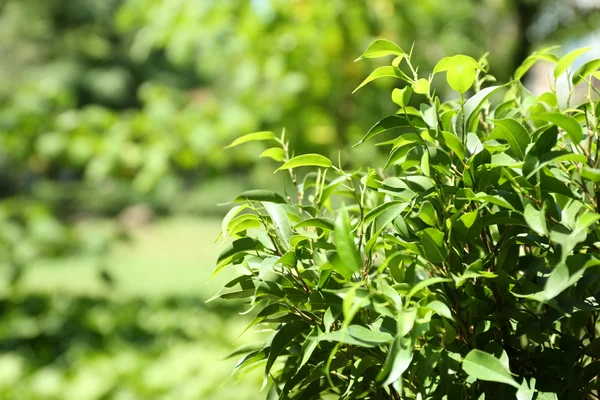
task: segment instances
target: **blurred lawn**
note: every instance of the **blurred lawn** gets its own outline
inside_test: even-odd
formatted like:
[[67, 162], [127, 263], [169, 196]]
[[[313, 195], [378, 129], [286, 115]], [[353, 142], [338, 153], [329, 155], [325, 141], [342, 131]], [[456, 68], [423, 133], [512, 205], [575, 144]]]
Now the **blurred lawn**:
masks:
[[[214, 242], [220, 230], [220, 220], [180, 216], [157, 221], [145, 227], [137, 228], [133, 233], [131, 243], [124, 242], [115, 245], [106, 261], [108, 270], [117, 283], [113, 288], [109, 288], [97, 278], [96, 259], [89, 256], [75, 256], [64, 259], [42, 260], [31, 266], [24, 277], [21, 287], [27, 292], [42, 293], [66, 293], [74, 295], [84, 295], [161, 297], [177, 295], [191, 295], [207, 299], [215, 293], [223, 282], [228, 279], [226, 272], [210, 281], [216, 258], [220, 249]], [[87, 226], [84, 231], [88, 234], [93, 234], [97, 226]]]
[[[250, 317], [237, 315], [241, 308], [221, 301], [204, 304], [205, 300], [215, 294], [220, 283], [228, 279], [227, 273], [208, 284], [219, 248], [213, 244], [220, 228], [219, 220], [188, 217], [178, 217], [158, 221], [146, 227], [136, 229], [132, 243], [116, 245], [108, 259], [109, 270], [117, 282], [113, 289], [103, 284], [98, 278], [94, 258], [83, 256], [40, 262], [30, 268], [21, 284], [17, 295], [9, 296], [0, 310], [6, 324], [0, 327], [0, 399], [66, 399], [81, 400], [112, 399], [253, 399], [259, 397], [261, 370], [256, 369], [239, 381], [235, 378], [227, 380], [237, 359], [222, 360], [232, 349], [256, 341], [257, 333], [250, 333], [237, 340]], [[93, 226], [88, 233], [94, 234]]]

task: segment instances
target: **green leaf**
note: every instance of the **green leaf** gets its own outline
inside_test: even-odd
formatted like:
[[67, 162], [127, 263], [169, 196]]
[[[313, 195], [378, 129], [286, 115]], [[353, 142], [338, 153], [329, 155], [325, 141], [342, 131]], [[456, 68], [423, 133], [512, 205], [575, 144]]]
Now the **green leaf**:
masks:
[[600, 68], [600, 59], [595, 59], [587, 62], [583, 65], [573, 74], [572, 81], [575, 86], [583, 82], [589, 75], [593, 73]]
[[[474, 131], [473, 127], [478, 120], [478, 114], [488, 98], [506, 85], [500, 85], [496, 86], [493, 86], [483, 89], [467, 100], [464, 106], [464, 115], [462, 110], [458, 113], [456, 124], [456, 131], [458, 136], [462, 138], [464, 133], [462, 128], [466, 127], [468, 133]], [[465, 119], [466, 123], [464, 127], [463, 126]]]
[[365, 214], [364, 219], [364, 223], [365, 225], [369, 223], [377, 217], [387, 211], [387, 210], [400, 208], [400, 212], [406, 208], [407, 206], [406, 202], [402, 201], [390, 201], [392, 202], [387, 202], [380, 205], [372, 209]]
[[553, 46], [551, 47], [545, 48], [538, 51], [527, 57], [519, 67], [515, 70], [514, 78], [517, 80], [521, 79], [527, 72], [537, 61], [541, 60], [545, 60], [554, 63], [558, 62], [558, 57], [553, 54], [548, 53], [560, 46]]
[[346, 209], [343, 205], [335, 221], [334, 237], [334, 241], [340, 260], [344, 269], [351, 273], [358, 272], [362, 266], [362, 262], [358, 247], [355, 243], [354, 240], [348, 214]]
[[413, 89], [415, 93], [420, 94], [428, 94], [429, 92], [430, 85], [428, 80], [423, 78], [421, 78], [416, 81], [413, 85]]
[[446, 131], [441, 131], [442, 135], [444, 139], [445, 144], [461, 159], [465, 159], [466, 152], [463, 144], [461, 141], [454, 133]]
[[251, 133], [235, 139], [232, 143], [225, 147], [226, 149], [234, 147], [239, 145], [245, 143], [253, 141], [261, 141], [275, 139], [274, 133], [269, 131], [261, 131], [259, 132]]
[[293, 234], [290, 221], [286, 213], [282, 207], [275, 203], [267, 202], [263, 202], [263, 206], [271, 218], [273, 224], [275, 228], [277, 237], [287, 251], [290, 247], [290, 239]]
[[404, 309], [399, 312], [396, 318], [397, 326], [397, 333], [399, 337], [403, 337], [410, 333], [413, 328], [417, 315], [417, 308], [410, 308], [408, 309]]
[[468, 242], [474, 239], [479, 236], [482, 228], [482, 220], [479, 216], [479, 210], [469, 212], [465, 213], [458, 218], [452, 225], [455, 231], [460, 240], [464, 242]]
[[224, 249], [220, 254], [217, 259], [217, 267], [213, 273], [213, 277], [224, 267], [233, 261], [233, 260], [237, 255], [244, 254], [250, 251], [256, 251], [264, 249], [262, 243], [252, 238], [248, 237], [246, 237], [235, 240]]
[[426, 228], [418, 233], [421, 239], [423, 248], [424, 249], [425, 257], [429, 261], [433, 263], [440, 263], [446, 260], [446, 248], [444, 242], [444, 233], [435, 228]]
[[376, 378], [382, 387], [387, 386], [397, 381], [408, 368], [413, 358], [413, 351], [410, 340], [403, 340], [402, 336], [397, 336], [394, 340], [390, 348], [387, 353], [386, 359], [382, 368]]
[[411, 86], [407, 86], [402, 89], [395, 88], [392, 92], [392, 101], [401, 107], [405, 107], [408, 106], [412, 92]]
[[565, 72], [578, 57], [591, 49], [593, 47], [587, 47], [585, 48], [575, 49], [564, 56], [558, 61], [555, 67], [554, 72], [554, 78], [557, 78]]
[[390, 333], [382, 331], [373, 331], [361, 325], [351, 325], [346, 328], [324, 334], [317, 337], [317, 340], [322, 341], [332, 341], [370, 348], [378, 346], [378, 345], [392, 342], [394, 338]]
[[435, 209], [433, 205], [430, 201], [425, 201], [421, 203], [421, 206], [417, 214], [419, 219], [420, 219], [426, 224], [430, 226], [436, 226], [438, 221], [437, 216]]
[[600, 169], [594, 168], [592, 168], [586, 165], [584, 165], [581, 174], [582, 178], [583, 178], [589, 181], [596, 182], [600, 182]]
[[476, 60], [471, 57], [464, 55], [459, 54], [454, 56], [444, 58], [439, 61], [434, 68], [433, 73], [434, 74], [462, 67], [469, 67], [475, 69], [482, 69], [480, 65]]
[[313, 218], [305, 220], [295, 225], [295, 229], [311, 227], [317, 227], [323, 229], [330, 230], [334, 230], [334, 221], [328, 218], [324, 218], [318, 217], [320, 218]]
[[241, 193], [233, 202], [244, 202], [248, 201], [261, 202], [269, 202], [281, 204], [282, 203], [288, 203], [283, 197], [276, 193], [271, 191], [263, 190], [251, 190]]
[[512, 376], [510, 370], [497, 358], [492, 355], [482, 351], [475, 349], [470, 351], [464, 359], [462, 365], [463, 370], [470, 376], [479, 380], [503, 383], [507, 384], [519, 389], [520, 385], [515, 380]]
[[446, 282], [452, 282], [452, 279], [448, 278], [438, 277], [431, 277], [433, 278], [426, 279], [422, 281], [421, 281], [411, 288], [407, 295], [407, 302], [413, 296], [427, 287], [436, 284]]
[[404, 75], [398, 68], [391, 66], [384, 66], [378, 68], [369, 75], [352, 93], [354, 93], [367, 84], [377, 79], [385, 77], [393, 77], [401, 79], [404, 79]]
[[494, 122], [496, 126], [488, 138], [489, 139], [499, 139], [506, 140], [517, 157], [521, 160], [523, 160], [525, 156], [525, 152], [527, 147], [530, 142], [530, 138], [528, 132], [520, 123], [513, 119], [507, 118], [508, 119], [496, 120]]
[[319, 167], [328, 168], [332, 166], [332, 162], [326, 157], [318, 154], [306, 154], [298, 156], [291, 159], [286, 162], [279, 168], [276, 171], [284, 170], [301, 167], [308, 166], [314, 166]]
[[403, 127], [409, 127], [410, 123], [405, 116], [396, 115], [392, 115], [385, 118], [377, 122], [367, 133], [360, 141], [356, 143], [353, 147], [355, 147], [363, 143], [367, 140], [379, 134], [389, 130], [398, 128]]
[[579, 122], [573, 118], [566, 115], [559, 113], [555, 113], [550, 112], [546, 113], [541, 113], [535, 114], [531, 117], [535, 120], [547, 121], [558, 126], [568, 133], [571, 139], [575, 143], [579, 143], [583, 138], [583, 129]]
[[532, 204], [526, 204], [524, 212], [524, 216], [525, 220], [530, 228], [535, 232], [539, 234], [544, 236], [548, 234], [547, 226], [546, 222], [545, 213], [543, 210], [537, 210]]
[[447, 71], [447, 82], [451, 88], [459, 93], [463, 93], [470, 89], [474, 83], [476, 75], [476, 69], [472, 67], [468, 66], [460, 66], [462, 67], [452, 68]]
[[266, 158], [264, 157], [270, 158], [276, 161], [280, 162], [284, 161], [285, 157], [285, 151], [281, 148], [275, 147], [267, 149], [260, 154], [259, 158]]
[[565, 290], [577, 283], [587, 268], [591, 266], [599, 265], [600, 261], [587, 254], [576, 254], [568, 257], [565, 262], [561, 262], [554, 268], [547, 281], [542, 295], [540, 299], [543, 301], [547, 301], [552, 299], [557, 296]]
[[391, 41], [382, 39], [377, 39], [379, 40], [374, 41], [362, 55], [355, 60], [356, 61], [367, 58], [377, 58], [384, 57], [390, 55], [400, 56], [404, 56], [406, 54], [404, 52], [398, 45]]
[[450, 320], [454, 321], [454, 317], [452, 315], [450, 308], [445, 304], [438, 300], [434, 300], [426, 304], [424, 307], [430, 309], [439, 315]]
[[295, 337], [299, 335], [310, 327], [310, 325], [303, 321], [291, 321], [284, 325], [280, 330], [276, 332], [272, 340], [268, 353], [268, 357], [265, 369], [265, 377], [268, 377], [270, 371], [274, 363], [281, 353]]
[[236, 217], [243, 210], [248, 207], [248, 204], [244, 204], [242, 205], [236, 206], [230, 209], [223, 219], [221, 227], [222, 233], [225, 234], [227, 233], [228, 227], [232, 219]]

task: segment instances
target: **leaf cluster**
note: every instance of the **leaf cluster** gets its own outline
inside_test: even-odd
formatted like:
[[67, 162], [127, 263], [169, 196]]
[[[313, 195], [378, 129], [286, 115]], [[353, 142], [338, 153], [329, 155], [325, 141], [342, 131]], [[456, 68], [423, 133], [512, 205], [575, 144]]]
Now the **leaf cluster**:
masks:
[[[349, 171], [319, 154], [292, 155], [285, 137], [261, 132], [237, 139], [231, 146], [257, 139], [274, 145], [262, 154], [281, 164], [277, 172], [288, 176], [296, 192], [283, 195], [262, 191], [243, 192], [223, 222], [222, 235], [229, 243], [218, 259], [217, 271], [233, 263], [240, 273], [215, 297], [245, 300], [256, 316], [248, 328], [260, 325], [271, 333], [267, 342], [245, 352], [234, 372], [262, 364], [269, 399], [315, 399], [330, 396], [343, 399], [482, 399], [486, 398], [551, 399], [597, 398], [600, 349], [598, 314], [600, 295], [600, 207], [600, 103], [593, 98], [598, 92], [590, 80], [599, 65], [594, 60], [573, 73], [568, 67], [585, 49], [558, 58], [549, 49], [536, 52], [518, 69], [512, 82], [496, 85], [485, 56], [478, 60], [460, 54], [442, 59], [427, 77], [411, 64], [411, 55], [392, 42], [378, 39], [360, 58], [395, 56], [391, 65], [379, 67], [358, 88], [384, 76], [399, 79], [404, 85], [391, 93], [399, 111], [377, 122], [358, 144], [384, 136], [391, 138], [377, 144], [390, 150], [385, 166], [367, 166], [357, 171]], [[518, 80], [539, 59], [556, 63], [554, 79], [566, 73], [572, 88], [587, 82], [588, 101], [576, 107], [561, 107], [554, 87], [540, 96], [533, 95]], [[457, 94], [455, 99], [443, 102], [433, 90], [440, 75]]]

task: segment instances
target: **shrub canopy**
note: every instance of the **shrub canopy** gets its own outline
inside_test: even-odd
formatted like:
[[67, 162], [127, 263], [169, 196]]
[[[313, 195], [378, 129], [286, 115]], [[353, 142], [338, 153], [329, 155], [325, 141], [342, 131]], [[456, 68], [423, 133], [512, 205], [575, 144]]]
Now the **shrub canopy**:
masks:
[[[538, 51], [525, 61], [508, 84], [496, 84], [485, 57], [478, 60], [462, 55], [441, 59], [430, 76], [420, 76], [408, 53], [392, 42], [378, 39], [360, 58], [394, 56], [391, 65], [377, 68], [359, 87], [381, 77], [393, 77], [407, 84], [391, 93], [399, 111], [377, 122], [357, 145], [394, 133], [378, 145], [389, 148], [389, 158], [384, 166], [366, 165], [358, 171], [345, 171], [339, 160], [335, 162], [317, 153], [293, 156], [283, 133], [280, 138], [269, 132], [254, 133], [235, 140], [233, 147], [255, 139], [273, 145], [260, 154], [281, 164], [276, 171], [290, 179], [285, 195], [259, 190], [242, 193], [223, 222], [222, 235], [232, 240], [219, 257], [216, 272], [230, 264], [238, 265], [240, 273], [218, 297], [226, 299], [245, 299], [257, 315], [250, 326], [263, 325], [273, 330], [269, 340], [255, 348], [245, 349], [235, 371], [263, 363], [266, 383], [271, 382], [267, 398], [310, 399], [330, 395], [344, 399], [367, 398], [451, 399], [515, 398], [524, 399], [581, 398], [597, 394], [600, 347], [598, 335], [600, 219], [599, 102], [592, 99], [597, 90], [589, 83], [600, 65], [598, 59], [573, 72], [568, 67], [582, 51], [575, 51], [559, 59], [549, 50]], [[554, 80], [567, 73], [571, 89], [587, 84], [587, 102], [576, 107], [559, 105], [555, 89], [535, 97], [518, 81], [532, 64], [541, 59], [555, 63]], [[430, 88], [440, 74], [459, 96], [444, 103]]]

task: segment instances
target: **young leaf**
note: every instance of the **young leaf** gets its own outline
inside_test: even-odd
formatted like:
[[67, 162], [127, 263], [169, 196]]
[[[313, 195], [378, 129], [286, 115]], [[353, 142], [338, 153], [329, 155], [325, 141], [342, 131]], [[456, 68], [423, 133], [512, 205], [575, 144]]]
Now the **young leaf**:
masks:
[[588, 62], [583, 65], [574, 73], [572, 78], [572, 82], [575, 86], [578, 85], [588, 78], [589, 75], [600, 69], [600, 59], [596, 59]]
[[553, 63], [558, 63], [558, 57], [553, 54], [549, 53], [551, 51], [555, 49], [559, 48], [559, 46], [553, 46], [551, 47], [545, 48], [538, 51], [527, 57], [523, 62], [516, 70], [514, 74], [514, 79], [518, 80], [522, 78], [527, 72], [536, 62], [540, 60], [544, 60]]
[[319, 167], [328, 168], [332, 166], [332, 162], [326, 157], [318, 154], [306, 154], [297, 156], [289, 160], [276, 170], [277, 171], [295, 168], [307, 166], [314, 166]]
[[404, 75], [398, 68], [391, 66], [384, 66], [378, 68], [369, 75], [352, 93], [354, 93], [367, 84], [377, 79], [384, 77], [393, 77], [401, 79], [405, 79]]
[[281, 148], [275, 147], [267, 149], [260, 154], [259, 158], [262, 158], [267, 157], [279, 162], [284, 161], [285, 157], [285, 151]]
[[484, 352], [480, 350], [474, 349], [469, 352], [462, 362], [462, 369], [469, 375], [476, 379], [480, 380], [497, 382], [507, 384], [519, 389], [519, 385], [512, 376], [510, 370], [497, 358], [490, 354]]
[[234, 147], [248, 142], [255, 141], [261, 141], [275, 139], [274, 133], [269, 131], [261, 131], [259, 132], [251, 133], [235, 139], [232, 143], [225, 147], [225, 149]]
[[408, 106], [412, 92], [411, 86], [407, 86], [402, 89], [395, 88], [392, 92], [392, 101], [401, 107], [405, 107]]
[[557, 63], [554, 70], [554, 78], [556, 79], [565, 72], [578, 57], [591, 49], [593, 47], [582, 48], [576, 49], [570, 52], [561, 58]]
[[354, 61], [358, 61], [367, 58], [377, 58], [386, 56], [390, 55], [401, 56], [405, 55], [404, 51], [396, 44], [388, 40], [380, 39], [374, 41], [362, 55]]
[[428, 94], [429, 92], [430, 85], [428, 80], [426, 79], [421, 78], [416, 81], [413, 85], [413, 91], [418, 94]]

